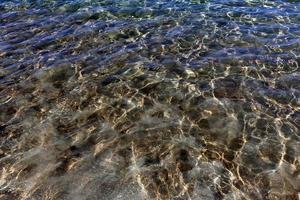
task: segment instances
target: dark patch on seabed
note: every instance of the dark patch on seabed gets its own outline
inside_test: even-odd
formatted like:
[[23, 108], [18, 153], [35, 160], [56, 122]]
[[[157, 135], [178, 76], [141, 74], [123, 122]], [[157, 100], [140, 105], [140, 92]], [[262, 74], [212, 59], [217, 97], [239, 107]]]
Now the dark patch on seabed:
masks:
[[265, 200], [300, 200], [300, 2], [295, 0], [105, 0], [67, 0], [1, 0], [0, 5], [0, 200], [165, 200]]

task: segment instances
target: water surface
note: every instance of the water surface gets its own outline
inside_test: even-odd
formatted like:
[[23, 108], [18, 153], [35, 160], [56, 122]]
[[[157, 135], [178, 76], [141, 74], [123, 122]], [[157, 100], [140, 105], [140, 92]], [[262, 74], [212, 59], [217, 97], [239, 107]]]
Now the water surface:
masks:
[[296, 0], [246, 0], [117, 0], [96, 1], [92, 0], [36, 0], [1, 0], [0, 8], [0, 199], [35, 200], [45, 199], [88, 200], [122, 200], [171, 199], [178, 200], [245, 199], [254, 200], [263, 199], [298, 200], [300, 192], [300, 2]]

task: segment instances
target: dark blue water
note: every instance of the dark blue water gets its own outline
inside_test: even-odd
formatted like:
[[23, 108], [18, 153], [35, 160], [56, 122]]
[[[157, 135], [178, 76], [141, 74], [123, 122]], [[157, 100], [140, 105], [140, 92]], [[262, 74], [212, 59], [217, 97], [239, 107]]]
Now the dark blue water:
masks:
[[76, 0], [72, 1], [54, 0], [0, 0], [0, 199], [44, 200], [64, 199], [69, 200], [120, 199], [124, 200], [165, 199], [184, 200], [237, 199], [296, 200], [300, 198], [300, 3], [296, 0], [269, 1], [265, 0], [163, 0], [159, 1], [123, 0], [116, 1]]

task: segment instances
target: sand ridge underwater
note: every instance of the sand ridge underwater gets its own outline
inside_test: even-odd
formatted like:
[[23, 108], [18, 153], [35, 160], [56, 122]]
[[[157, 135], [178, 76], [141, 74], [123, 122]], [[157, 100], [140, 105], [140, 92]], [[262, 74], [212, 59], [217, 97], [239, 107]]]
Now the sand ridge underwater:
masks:
[[88, 200], [131, 199], [135, 200], [150, 199], [198, 200], [225, 199], [270, 199], [299, 200], [300, 186], [300, 72], [299, 68], [300, 42], [300, 1], [234, 0], [163, 0], [77, 1], [53, 0], [46, 1], [16, 0], [1, 0], [0, 8], [0, 199], [33, 200], [45, 199]]

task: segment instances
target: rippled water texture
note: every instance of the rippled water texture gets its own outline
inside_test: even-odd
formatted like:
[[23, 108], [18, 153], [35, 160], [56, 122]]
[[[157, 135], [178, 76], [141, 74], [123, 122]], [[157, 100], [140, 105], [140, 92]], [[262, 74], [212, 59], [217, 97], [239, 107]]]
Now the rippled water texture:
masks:
[[143, 0], [108, 0], [104, 1], [86, 0], [67, 1], [59, 0], [1, 0], [0, 6], [0, 200], [116, 200], [146, 200], [150, 199], [195, 200], [233, 199], [242, 200], [300, 200], [300, 193], [300, 2], [296, 0], [269, 1], [265, 0]]

